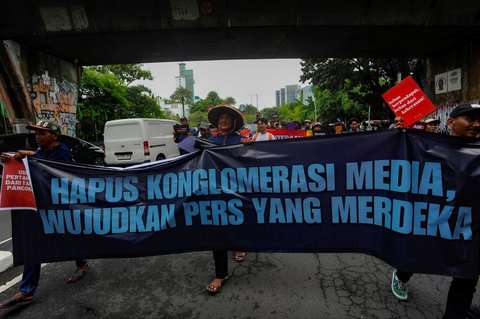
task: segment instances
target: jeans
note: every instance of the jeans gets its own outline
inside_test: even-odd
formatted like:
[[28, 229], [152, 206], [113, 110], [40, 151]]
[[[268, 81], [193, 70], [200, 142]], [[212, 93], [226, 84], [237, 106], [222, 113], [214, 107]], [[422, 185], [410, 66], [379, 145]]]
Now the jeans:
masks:
[[[35, 292], [38, 287], [40, 276], [41, 264], [25, 264], [19, 290], [23, 295], [28, 296], [34, 296]], [[87, 260], [76, 260], [75, 262], [77, 267], [83, 267], [87, 262]]]
[[[472, 280], [468, 279], [463, 279], [454, 277], [451, 283], [448, 293], [446, 308], [445, 313], [443, 317], [445, 319], [462, 319], [466, 318], [467, 311], [470, 307], [476, 288], [478, 277]], [[397, 270], [397, 276], [402, 282], [406, 283], [411, 277], [414, 274], [412, 273]]]
[[215, 274], [216, 278], [222, 278], [222, 279], [228, 276], [228, 252], [225, 250], [214, 250], [213, 253], [215, 265]]

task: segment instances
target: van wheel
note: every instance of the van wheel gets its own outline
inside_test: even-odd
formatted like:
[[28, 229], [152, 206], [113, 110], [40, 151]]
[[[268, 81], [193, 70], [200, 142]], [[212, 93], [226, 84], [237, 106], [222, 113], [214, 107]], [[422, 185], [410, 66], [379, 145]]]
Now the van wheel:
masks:
[[165, 155], [161, 154], [159, 154], [158, 156], [157, 154], [156, 161], [162, 160], [166, 158]]

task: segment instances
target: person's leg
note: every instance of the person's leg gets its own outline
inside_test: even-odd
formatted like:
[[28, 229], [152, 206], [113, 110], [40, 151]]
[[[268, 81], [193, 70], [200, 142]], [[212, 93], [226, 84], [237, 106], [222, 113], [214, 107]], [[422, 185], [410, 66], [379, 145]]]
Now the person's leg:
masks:
[[89, 269], [89, 264], [88, 266], [87, 260], [76, 260], [75, 263], [76, 264], [76, 268], [72, 275], [68, 278], [68, 283], [74, 283], [82, 279], [87, 273]]
[[402, 271], [398, 269], [397, 268], [396, 274], [399, 280], [400, 280], [404, 283], [407, 283], [413, 275], [413, 273]]
[[400, 300], [407, 300], [408, 298], [408, 290], [406, 286], [406, 281], [407, 283], [413, 274], [408, 272], [402, 271], [397, 269], [393, 272], [392, 276], [391, 285], [391, 289], [394, 296]]
[[242, 262], [246, 259], [247, 253], [242, 251], [235, 251], [233, 255], [233, 259], [237, 262]]
[[40, 278], [41, 264], [25, 264], [19, 290], [24, 296], [34, 296], [35, 292], [38, 287], [39, 280]]
[[472, 302], [473, 296], [475, 292], [478, 279], [478, 276], [476, 279], [472, 280], [457, 278], [453, 278], [449, 289], [445, 313], [443, 317], [445, 319], [462, 319], [466, 318], [467, 312]]
[[215, 279], [212, 280], [206, 288], [208, 292], [213, 293], [218, 293], [225, 282], [228, 278], [228, 252], [225, 250], [214, 250], [213, 253], [215, 265]]
[[228, 252], [225, 250], [214, 250], [213, 253], [215, 265], [215, 272], [216, 278], [220, 278], [220, 279], [224, 278], [228, 276]]

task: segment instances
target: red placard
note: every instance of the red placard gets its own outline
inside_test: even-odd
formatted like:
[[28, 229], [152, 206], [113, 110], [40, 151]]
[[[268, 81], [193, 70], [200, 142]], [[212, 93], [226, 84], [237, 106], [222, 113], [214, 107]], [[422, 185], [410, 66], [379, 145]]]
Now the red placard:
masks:
[[306, 137], [306, 130], [300, 130], [280, 129], [267, 129], [267, 132], [269, 132], [273, 134], [276, 140], [277, 139], [284, 139], [297, 138]]
[[12, 157], [4, 163], [2, 178], [0, 198], [0, 210], [15, 209], [37, 209], [33, 191], [30, 180], [30, 176], [23, 162], [15, 160]]
[[436, 108], [410, 75], [385, 93], [382, 96], [394, 113], [395, 115], [404, 119], [404, 126], [407, 127], [434, 111]]

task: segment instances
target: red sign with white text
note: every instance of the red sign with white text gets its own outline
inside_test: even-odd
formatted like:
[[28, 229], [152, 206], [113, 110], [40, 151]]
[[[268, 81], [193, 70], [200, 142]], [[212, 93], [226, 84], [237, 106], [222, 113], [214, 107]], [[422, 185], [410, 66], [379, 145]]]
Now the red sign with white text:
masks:
[[382, 96], [397, 117], [402, 117], [404, 120], [404, 126], [407, 127], [434, 111], [436, 108], [410, 75], [385, 93]]
[[37, 209], [32, 187], [31, 184], [29, 175], [22, 161], [14, 160], [13, 157], [4, 163], [0, 196], [0, 210], [15, 209]]

